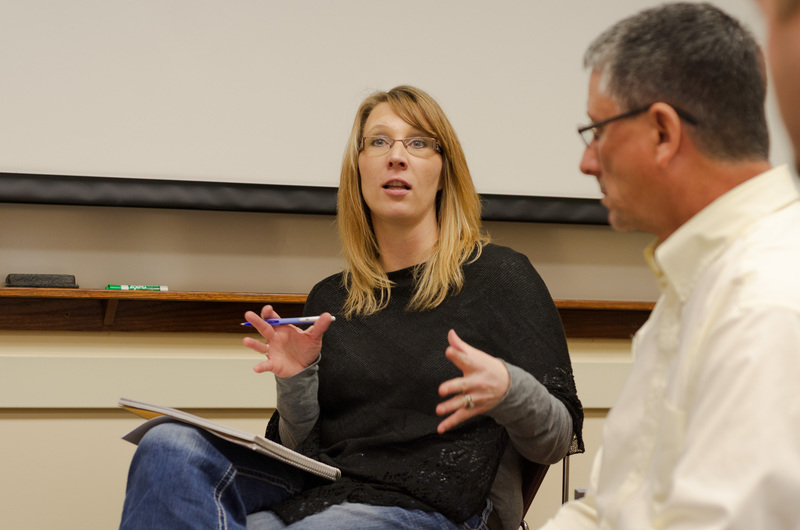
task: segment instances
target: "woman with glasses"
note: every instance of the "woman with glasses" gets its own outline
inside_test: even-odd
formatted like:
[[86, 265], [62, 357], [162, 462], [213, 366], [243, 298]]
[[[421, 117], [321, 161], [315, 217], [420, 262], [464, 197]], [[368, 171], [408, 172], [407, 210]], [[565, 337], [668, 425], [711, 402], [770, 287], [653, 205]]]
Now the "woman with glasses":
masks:
[[549, 465], [581, 449], [582, 408], [577, 398], [561, 322], [545, 285], [525, 256], [489, 242], [480, 225], [480, 206], [459, 141], [439, 105], [420, 89], [403, 86], [369, 96], [359, 108], [345, 153], [340, 182], [337, 219], [345, 260], [345, 270], [318, 283], [308, 296], [304, 314], [322, 316], [308, 330], [293, 326], [271, 326], [263, 320], [280, 316], [269, 306], [245, 316], [263, 337], [244, 339], [246, 346], [268, 357], [254, 369], [275, 374], [278, 391], [277, 411], [268, 424], [267, 437], [341, 469], [342, 477], [332, 483], [251, 453], [181, 424], [165, 424], [151, 430], [141, 442], [131, 467], [122, 528], [436, 528], [517, 528], [522, 518], [520, 463], [522, 458]]

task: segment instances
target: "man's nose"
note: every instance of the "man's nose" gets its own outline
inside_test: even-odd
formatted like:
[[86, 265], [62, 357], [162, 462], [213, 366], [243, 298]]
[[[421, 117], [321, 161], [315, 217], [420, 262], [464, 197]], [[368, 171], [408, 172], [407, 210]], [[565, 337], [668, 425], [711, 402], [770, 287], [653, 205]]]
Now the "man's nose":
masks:
[[593, 142], [585, 148], [579, 166], [580, 171], [586, 175], [599, 176], [600, 170], [599, 158], [597, 152], [595, 142]]

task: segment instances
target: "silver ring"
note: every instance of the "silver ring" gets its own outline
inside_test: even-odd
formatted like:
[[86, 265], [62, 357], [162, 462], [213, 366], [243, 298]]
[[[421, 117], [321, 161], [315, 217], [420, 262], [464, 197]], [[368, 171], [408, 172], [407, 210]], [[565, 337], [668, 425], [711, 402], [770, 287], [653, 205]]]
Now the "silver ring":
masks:
[[472, 399], [470, 394], [466, 393], [468, 394], [464, 394], [464, 395], [466, 399], [465, 408], [470, 409], [474, 407], [475, 405]]

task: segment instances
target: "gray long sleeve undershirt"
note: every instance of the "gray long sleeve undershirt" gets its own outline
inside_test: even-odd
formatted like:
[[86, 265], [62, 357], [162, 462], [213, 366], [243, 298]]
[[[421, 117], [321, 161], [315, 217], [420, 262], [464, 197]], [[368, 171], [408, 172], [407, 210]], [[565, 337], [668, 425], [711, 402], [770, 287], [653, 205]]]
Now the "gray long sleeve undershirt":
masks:
[[318, 365], [321, 355], [317, 360], [302, 371], [292, 377], [286, 378], [275, 377], [277, 390], [277, 410], [280, 415], [279, 426], [279, 432], [282, 444], [292, 449], [296, 448], [298, 444], [306, 438], [316, 423], [320, 410], [318, 400]]

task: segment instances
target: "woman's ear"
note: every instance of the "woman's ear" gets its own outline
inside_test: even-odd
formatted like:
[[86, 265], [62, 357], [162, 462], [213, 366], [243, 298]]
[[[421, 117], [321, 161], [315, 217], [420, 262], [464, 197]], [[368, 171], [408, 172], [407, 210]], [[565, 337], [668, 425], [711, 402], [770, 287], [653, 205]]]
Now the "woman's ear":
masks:
[[679, 150], [682, 139], [683, 123], [674, 108], [667, 104], [662, 102], [657, 102], [651, 106], [649, 113], [658, 133], [658, 141], [656, 147], [656, 162], [658, 166], [663, 167], [668, 164]]

